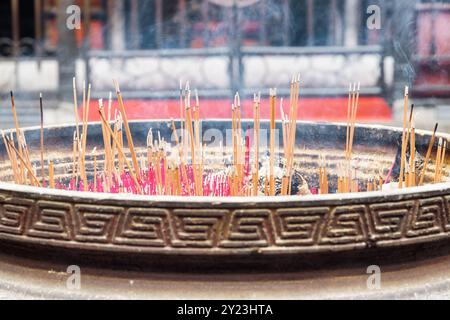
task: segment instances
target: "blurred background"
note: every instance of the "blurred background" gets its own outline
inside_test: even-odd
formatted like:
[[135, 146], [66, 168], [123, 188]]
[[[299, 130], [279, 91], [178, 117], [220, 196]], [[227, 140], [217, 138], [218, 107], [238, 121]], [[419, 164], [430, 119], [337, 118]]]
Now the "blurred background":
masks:
[[450, 129], [450, 0], [440, 1], [399, 0], [395, 1], [360, 0], [50, 0], [0, 0], [0, 127], [7, 128], [13, 125], [8, 91], [14, 90], [20, 125], [25, 126], [39, 124], [38, 96], [43, 92], [46, 124], [74, 122], [72, 80], [76, 74], [79, 94], [84, 80], [92, 84], [91, 120], [96, 120], [96, 98], [106, 98], [113, 88], [112, 78], [119, 80], [130, 118], [149, 119], [178, 117], [179, 80], [190, 81], [191, 87], [199, 90], [202, 118], [226, 118], [231, 116], [230, 103], [235, 90], [241, 93], [245, 117], [251, 117], [253, 93], [260, 91], [266, 99], [269, 87], [277, 87], [279, 96], [289, 96], [289, 83], [293, 74], [300, 73], [302, 83], [299, 118], [320, 121], [340, 121], [346, 119], [348, 82], [361, 82], [361, 95], [357, 121], [375, 123], [400, 124], [404, 85], [410, 86], [411, 97], [417, 108], [417, 126], [431, 130], [438, 120], [442, 131]]

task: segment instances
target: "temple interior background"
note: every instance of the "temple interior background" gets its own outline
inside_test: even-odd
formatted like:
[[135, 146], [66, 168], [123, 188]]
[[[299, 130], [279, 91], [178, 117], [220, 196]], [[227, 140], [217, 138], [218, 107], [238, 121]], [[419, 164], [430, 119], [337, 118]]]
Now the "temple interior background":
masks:
[[[345, 121], [348, 83], [361, 82], [361, 98], [357, 121], [398, 125], [401, 121], [403, 86], [408, 85], [418, 112], [417, 127], [431, 130], [435, 121], [439, 121], [441, 130], [450, 129], [450, 1], [307, 0], [80, 0], [6, 0], [0, 2], [0, 128], [12, 127], [12, 115], [9, 100], [9, 91], [14, 90], [21, 126], [37, 125], [39, 121], [38, 96], [43, 92], [46, 124], [73, 122], [72, 77], [76, 76], [79, 90], [84, 80], [92, 84], [92, 99], [106, 98], [113, 88], [112, 78], [119, 80], [127, 105], [127, 111], [133, 119], [150, 119], [176, 117], [179, 80], [190, 81], [192, 87], [198, 88], [202, 104], [202, 118], [230, 118], [230, 100], [236, 91], [240, 92], [244, 106], [244, 116], [251, 117], [251, 101], [255, 91], [267, 96], [269, 87], [278, 87], [280, 96], [287, 95], [292, 74], [300, 73], [302, 81], [300, 119], [319, 121]], [[68, 27], [75, 11], [69, 9], [74, 5], [80, 10], [80, 23], [75, 29]], [[374, 17], [379, 18], [379, 26], [373, 25]], [[379, 16], [375, 17], [374, 6], [379, 9]]]

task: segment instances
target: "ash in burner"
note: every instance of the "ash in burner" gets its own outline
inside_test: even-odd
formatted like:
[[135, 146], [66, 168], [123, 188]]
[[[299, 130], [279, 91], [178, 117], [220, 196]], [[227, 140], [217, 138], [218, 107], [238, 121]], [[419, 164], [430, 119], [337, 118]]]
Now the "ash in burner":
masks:
[[[283, 178], [291, 183], [287, 185], [287, 190], [290, 191], [289, 195], [308, 195], [312, 194], [306, 180], [301, 173], [300, 168], [294, 167], [292, 171], [292, 175], [289, 177], [287, 174], [286, 162], [280, 159], [275, 165], [274, 175], [275, 185], [275, 190], [274, 194], [277, 196], [282, 195], [283, 183]], [[258, 195], [269, 195], [268, 184], [270, 172], [270, 165], [269, 156], [267, 156], [260, 165], [258, 185]], [[253, 181], [250, 182], [253, 184]]]

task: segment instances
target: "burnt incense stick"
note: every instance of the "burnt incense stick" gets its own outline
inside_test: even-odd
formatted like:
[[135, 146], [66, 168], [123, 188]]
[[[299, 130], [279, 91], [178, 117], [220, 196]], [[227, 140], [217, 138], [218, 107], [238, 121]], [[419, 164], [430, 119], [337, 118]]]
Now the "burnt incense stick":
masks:
[[432, 151], [434, 144], [437, 130], [438, 126], [438, 123], [436, 123], [434, 128], [433, 133], [430, 139], [427, 151], [424, 162], [422, 170], [420, 176], [419, 185], [423, 185], [426, 171], [429, 160], [431, 156]]
[[45, 173], [44, 152], [44, 127], [43, 106], [43, 102], [42, 93], [40, 93], [39, 102], [40, 100], [40, 154], [41, 168], [42, 186], [45, 187]]
[[[19, 143], [20, 137], [20, 127], [18, 121], [16, 110], [15, 101], [13, 91], [10, 91], [11, 103], [13, 118], [14, 123], [16, 132], [16, 138], [18, 141], [18, 147], [17, 145], [18, 155], [20, 155], [23, 159], [23, 155], [22, 148]], [[23, 162], [19, 162], [19, 171], [20, 183], [25, 183], [25, 169], [23, 166]], [[14, 146], [14, 139], [12, 139], [12, 143]]]
[[442, 152], [442, 142], [443, 144], [442, 138], [439, 138], [438, 146], [437, 150], [436, 155], [434, 178], [434, 183], [437, 183], [438, 181], [439, 171], [440, 167], [440, 163]]

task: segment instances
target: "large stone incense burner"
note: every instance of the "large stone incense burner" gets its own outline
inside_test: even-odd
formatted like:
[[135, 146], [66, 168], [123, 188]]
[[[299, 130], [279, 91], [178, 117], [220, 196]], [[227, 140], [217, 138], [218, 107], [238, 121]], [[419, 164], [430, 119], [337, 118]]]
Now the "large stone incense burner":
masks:
[[[375, 252], [379, 249], [395, 252], [403, 247], [450, 240], [450, 183], [443, 183], [386, 192], [381, 191], [339, 194], [274, 197], [190, 197], [146, 196], [68, 191], [11, 184], [11, 169], [2, 143], [0, 151], [0, 239], [2, 246], [34, 254], [49, 253], [54, 259], [62, 259], [66, 256], [80, 256], [90, 261], [112, 261], [125, 268], [129, 265], [185, 266], [190, 265], [218, 268], [229, 266], [228, 271], [262, 262], [266, 267], [286, 261], [308, 262], [315, 258], [338, 260], [343, 256], [352, 255], [356, 260], [361, 254]], [[346, 129], [345, 125], [322, 123], [300, 122], [297, 131], [297, 161], [303, 169], [311, 187], [315, 184], [318, 154], [327, 154], [330, 178], [334, 179], [334, 168], [343, 160]], [[354, 159], [361, 176], [372, 176], [390, 168], [397, 151], [402, 129], [377, 126], [356, 126], [354, 145]], [[45, 127], [45, 156], [55, 161], [55, 172], [58, 177], [70, 176], [73, 126]], [[171, 127], [164, 121], [135, 121], [130, 123], [135, 144], [143, 153], [149, 128], [160, 131], [162, 137], [170, 141]], [[39, 128], [23, 129], [33, 158], [39, 168]], [[90, 151], [96, 145], [101, 164], [102, 138], [100, 124], [90, 124], [87, 144]], [[211, 129], [224, 131], [232, 125], [225, 121], [207, 121], [202, 123], [203, 132]], [[430, 132], [417, 131], [417, 152], [424, 154], [428, 145]], [[431, 173], [434, 165], [428, 165]]]

